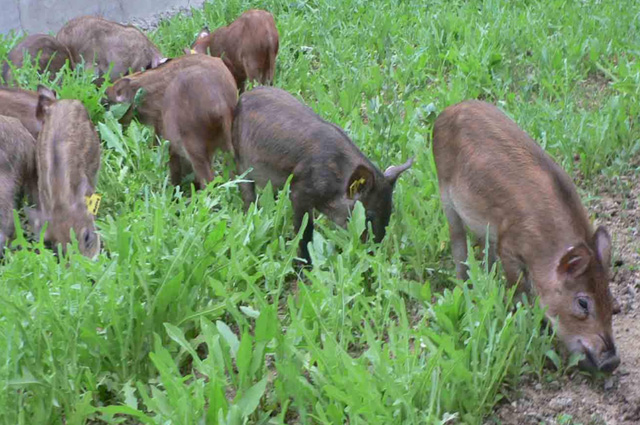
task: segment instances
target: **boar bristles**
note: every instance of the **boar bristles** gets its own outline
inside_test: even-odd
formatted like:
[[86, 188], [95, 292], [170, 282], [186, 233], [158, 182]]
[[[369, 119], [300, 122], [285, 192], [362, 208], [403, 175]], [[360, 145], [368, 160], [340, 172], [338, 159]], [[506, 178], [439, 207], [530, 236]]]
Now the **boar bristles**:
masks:
[[123, 77], [115, 82], [113, 86], [113, 90], [115, 94], [115, 98], [117, 102], [129, 102], [132, 100], [134, 93], [133, 95], [131, 84], [131, 78]]
[[39, 121], [44, 121], [44, 118], [48, 111], [51, 105], [56, 101], [57, 97], [56, 92], [42, 85], [38, 85], [37, 90], [38, 96], [38, 104], [36, 110], [36, 116]]

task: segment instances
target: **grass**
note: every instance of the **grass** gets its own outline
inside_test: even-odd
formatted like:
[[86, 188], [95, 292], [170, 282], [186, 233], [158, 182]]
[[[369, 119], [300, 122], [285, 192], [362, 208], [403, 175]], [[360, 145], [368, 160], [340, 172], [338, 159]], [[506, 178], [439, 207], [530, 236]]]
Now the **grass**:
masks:
[[[275, 83], [300, 97], [324, 118], [340, 125], [381, 169], [416, 155], [415, 167], [400, 178], [394, 195], [395, 212], [385, 239], [378, 247], [357, 237], [364, 225], [364, 212], [358, 207], [346, 231], [320, 219], [312, 248], [315, 269], [301, 273], [293, 265], [298, 238], [292, 231], [291, 209], [285, 192], [276, 199], [269, 187], [260, 194], [260, 206], [244, 214], [236, 183], [220, 177], [205, 190], [194, 194], [188, 186], [174, 188], [168, 183], [167, 142], [155, 145], [153, 131], [135, 123], [125, 130], [100, 103], [102, 92], [83, 69], [62, 71], [52, 85], [29, 66], [15, 72], [22, 87], [33, 88], [41, 81], [56, 88], [60, 96], [81, 98], [98, 126], [103, 146], [98, 192], [104, 195], [97, 222], [105, 248], [95, 263], [70, 250], [68, 266], [22, 230], [0, 266], [0, 367], [0, 424], [43, 424], [141, 423], [150, 424], [453, 424], [479, 424], [522, 374], [541, 374], [547, 358], [560, 365], [550, 337], [540, 332], [541, 309], [514, 303], [499, 274], [472, 259], [470, 283], [455, 282], [445, 219], [441, 212], [430, 146], [433, 119], [446, 106], [467, 98], [481, 98], [498, 104], [582, 183], [587, 196], [593, 176], [625, 172], [639, 149], [640, 70], [639, 5], [633, 1], [612, 2], [559, 0], [499, 1], [246, 1], [233, 0], [212, 4], [162, 23], [150, 36], [167, 56], [178, 55], [204, 25], [215, 29], [252, 7], [273, 11], [281, 37]], [[17, 40], [13, 34], [0, 38], [0, 61]]]

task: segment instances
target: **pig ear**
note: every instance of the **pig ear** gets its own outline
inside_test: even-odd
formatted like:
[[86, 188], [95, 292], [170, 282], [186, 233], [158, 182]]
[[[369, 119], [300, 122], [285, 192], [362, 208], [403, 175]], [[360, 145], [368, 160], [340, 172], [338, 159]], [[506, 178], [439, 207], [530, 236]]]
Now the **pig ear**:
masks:
[[208, 27], [204, 27], [199, 33], [197, 37], [198, 40], [209, 36], [210, 35], [210, 31], [209, 31]]
[[38, 102], [36, 110], [36, 117], [39, 121], [43, 122], [45, 117], [49, 110], [51, 105], [56, 101], [56, 92], [42, 85], [38, 85], [37, 91], [38, 93]]
[[363, 165], [358, 165], [352, 174], [350, 178], [346, 189], [348, 198], [357, 200], [364, 194], [365, 194], [373, 188], [375, 181], [374, 173], [367, 167]]
[[576, 278], [582, 275], [587, 269], [592, 258], [592, 252], [586, 244], [582, 243], [578, 245], [570, 248], [568, 250], [561, 259], [557, 268], [558, 274], [567, 278]]
[[611, 265], [611, 240], [610, 236], [605, 227], [599, 226], [596, 230], [593, 237], [593, 245], [595, 246], [596, 254], [599, 260], [604, 267], [607, 268]]
[[125, 77], [120, 79], [115, 83], [114, 88], [115, 93], [116, 97], [116, 101], [121, 102], [126, 102], [130, 101], [128, 94], [129, 90], [130, 92], [131, 80]]
[[163, 58], [159, 56], [154, 56], [151, 61], [151, 63], [150, 65], [151, 69], [158, 67], [158, 66], [166, 61], [166, 58]]
[[384, 173], [385, 178], [392, 184], [396, 184], [395, 183], [400, 174], [410, 168], [413, 164], [415, 158], [410, 158], [407, 162], [401, 165], [397, 166], [391, 166], [386, 169]]

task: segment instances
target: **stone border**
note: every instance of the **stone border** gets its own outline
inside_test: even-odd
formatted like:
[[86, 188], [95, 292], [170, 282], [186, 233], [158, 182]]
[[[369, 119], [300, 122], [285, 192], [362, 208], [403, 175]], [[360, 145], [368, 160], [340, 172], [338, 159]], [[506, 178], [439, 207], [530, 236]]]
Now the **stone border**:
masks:
[[183, 11], [188, 11], [192, 8], [200, 8], [205, 0], [60, 0], [0, 0], [0, 33], [6, 34], [13, 30], [20, 33], [43, 33], [56, 32], [69, 20], [77, 16], [86, 15], [97, 15], [121, 23], [131, 23], [145, 30], [156, 28], [159, 21]]

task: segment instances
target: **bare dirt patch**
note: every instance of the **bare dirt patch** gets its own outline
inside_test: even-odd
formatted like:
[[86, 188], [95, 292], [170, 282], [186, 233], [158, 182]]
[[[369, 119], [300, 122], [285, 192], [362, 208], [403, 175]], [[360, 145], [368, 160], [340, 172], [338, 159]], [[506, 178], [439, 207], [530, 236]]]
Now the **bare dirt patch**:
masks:
[[607, 179], [602, 178], [598, 183], [597, 197], [590, 202], [589, 211], [596, 213], [596, 222], [607, 226], [613, 238], [614, 250], [614, 277], [612, 285], [612, 292], [621, 305], [621, 313], [614, 317], [614, 330], [617, 346], [622, 362], [619, 368], [607, 379], [592, 379], [577, 372], [551, 382], [525, 381], [509, 399], [497, 408], [485, 424], [520, 425], [538, 424], [585, 425], [640, 425], [640, 172], [635, 174]]

